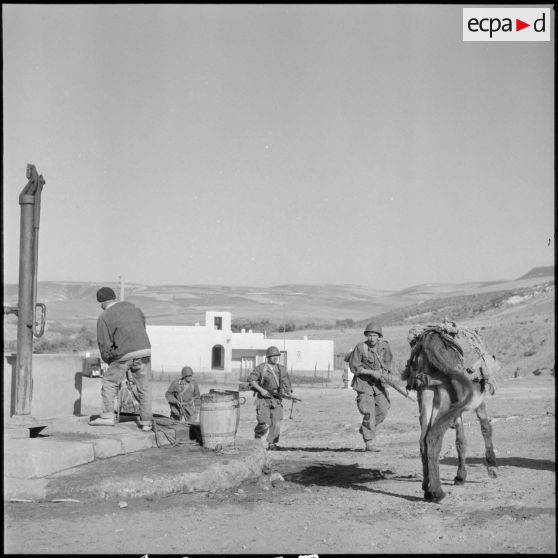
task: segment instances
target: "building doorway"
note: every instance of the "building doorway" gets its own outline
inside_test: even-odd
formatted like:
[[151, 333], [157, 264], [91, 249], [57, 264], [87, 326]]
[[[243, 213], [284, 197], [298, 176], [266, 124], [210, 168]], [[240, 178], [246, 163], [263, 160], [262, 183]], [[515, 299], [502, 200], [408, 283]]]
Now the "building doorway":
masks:
[[215, 345], [212, 349], [212, 356], [211, 361], [212, 365], [212, 369], [217, 369], [224, 370], [224, 347], [221, 345]]

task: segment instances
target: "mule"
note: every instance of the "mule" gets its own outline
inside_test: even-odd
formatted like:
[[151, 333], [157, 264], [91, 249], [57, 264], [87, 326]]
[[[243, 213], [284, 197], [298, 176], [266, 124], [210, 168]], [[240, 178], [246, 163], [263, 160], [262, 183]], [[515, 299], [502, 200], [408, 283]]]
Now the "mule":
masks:
[[[451, 425], [455, 425], [458, 439], [459, 465], [457, 477], [459, 483], [463, 483], [466, 477], [465, 460], [466, 445], [461, 414], [468, 409], [478, 409], [480, 416], [487, 418], [485, 406], [481, 402], [475, 407], [475, 388], [464, 369], [461, 347], [447, 335], [435, 330], [424, 332], [414, 347], [408, 366], [413, 386], [417, 391], [421, 432], [419, 444], [423, 470], [423, 478], [422, 487], [426, 501], [440, 502], [446, 495], [441, 486], [439, 470], [439, 457], [444, 436]], [[488, 419], [484, 424], [489, 424]]]
[[[486, 400], [489, 395], [494, 395], [496, 387], [495, 376], [502, 367], [496, 358], [487, 351], [482, 340], [476, 330], [466, 327], [456, 327], [457, 331], [455, 338], [460, 344], [464, 352], [464, 366], [470, 365], [466, 370], [473, 383], [474, 392], [473, 399], [463, 412], [474, 411], [479, 421], [485, 446], [485, 461], [489, 477], [496, 478], [496, 460], [492, 440], [492, 426], [487, 410]], [[455, 419], [453, 426], [456, 430], [456, 447], [458, 454], [458, 471], [454, 480], [455, 484], [464, 484], [467, 475], [466, 466], [466, 447], [467, 443], [463, 425], [462, 414]]]

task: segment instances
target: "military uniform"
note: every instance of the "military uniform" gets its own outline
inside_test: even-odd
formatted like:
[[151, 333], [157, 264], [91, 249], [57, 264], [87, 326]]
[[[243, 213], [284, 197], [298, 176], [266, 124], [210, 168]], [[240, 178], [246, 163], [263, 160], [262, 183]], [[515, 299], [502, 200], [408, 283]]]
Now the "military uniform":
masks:
[[[351, 354], [349, 361], [350, 368], [354, 375], [351, 386], [357, 393], [356, 401], [358, 410], [363, 416], [360, 432], [367, 446], [375, 438], [376, 428], [386, 419], [390, 405], [390, 400], [386, 388], [381, 381], [382, 373], [382, 364], [385, 370], [390, 370], [392, 359], [392, 355], [389, 343], [385, 340], [379, 339], [377, 345], [372, 349], [365, 341], [356, 345]], [[373, 375], [361, 375], [362, 370], [373, 371]]]
[[195, 380], [187, 381], [183, 378], [172, 382], [164, 395], [169, 404], [170, 408], [170, 415], [174, 420], [180, 420], [182, 411], [186, 420], [194, 421], [199, 413], [201, 405], [201, 399], [199, 387]]
[[[272, 395], [272, 398], [265, 398], [257, 391], [256, 410], [257, 424], [254, 430], [256, 439], [261, 439], [267, 432], [267, 440], [268, 444], [273, 445], [278, 443], [280, 434], [280, 422], [283, 418], [283, 410], [281, 398]], [[279, 364], [273, 364], [266, 362], [257, 366], [251, 373], [248, 378], [249, 383], [255, 381], [264, 389], [271, 393], [290, 395], [292, 391], [290, 379], [285, 367]]]

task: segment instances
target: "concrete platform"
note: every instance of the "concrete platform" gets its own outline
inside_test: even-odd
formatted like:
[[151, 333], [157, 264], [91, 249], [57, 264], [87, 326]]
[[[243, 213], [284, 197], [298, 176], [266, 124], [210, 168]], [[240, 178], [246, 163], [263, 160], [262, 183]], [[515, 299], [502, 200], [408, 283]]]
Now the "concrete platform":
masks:
[[[68, 498], [83, 500], [92, 499], [105, 500], [157, 496], [180, 492], [208, 491], [233, 487], [250, 478], [257, 478], [269, 463], [269, 454], [256, 440], [236, 438], [234, 447], [224, 448], [216, 451], [207, 449], [184, 434], [184, 428], [164, 427], [169, 437], [159, 434], [159, 448], [153, 431], [142, 433], [133, 422], [124, 422], [114, 426], [88, 426], [88, 417], [71, 416], [38, 422], [33, 433], [36, 437], [30, 438], [30, 428], [14, 425], [4, 427], [4, 500], [25, 499], [40, 501]], [[171, 440], [179, 443], [173, 446]]]

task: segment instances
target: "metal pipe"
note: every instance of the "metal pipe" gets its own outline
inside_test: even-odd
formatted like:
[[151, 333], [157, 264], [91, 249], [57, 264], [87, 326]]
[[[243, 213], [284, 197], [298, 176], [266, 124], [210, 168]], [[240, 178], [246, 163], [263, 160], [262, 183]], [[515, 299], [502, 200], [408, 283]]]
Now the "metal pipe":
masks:
[[33, 248], [34, 252], [33, 269], [33, 323], [33, 334], [37, 337], [43, 336], [44, 328], [44, 314], [46, 310], [42, 304], [41, 326], [37, 332], [36, 324], [37, 291], [38, 265], [38, 253], [39, 231], [40, 219], [41, 199], [41, 195], [44, 182], [42, 175], [38, 177], [38, 181], [35, 197], [33, 220]]
[[27, 165], [26, 175], [29, 180], [19, 196], [19, 203], [21, 207], [20, 238], [19, 271], [17, 346], [16, 364], [15, 415], [31, 415], [32, 387], [32, 368], [33, 338], [35, 322], [35, 303], [34, 296], [35, 288], [37, 254], [36, 253], [36, 233], [34, 225], [36, 212], [36, 193], [41, 191], [44, 180], [37, 172], [34, 165]]

